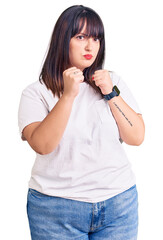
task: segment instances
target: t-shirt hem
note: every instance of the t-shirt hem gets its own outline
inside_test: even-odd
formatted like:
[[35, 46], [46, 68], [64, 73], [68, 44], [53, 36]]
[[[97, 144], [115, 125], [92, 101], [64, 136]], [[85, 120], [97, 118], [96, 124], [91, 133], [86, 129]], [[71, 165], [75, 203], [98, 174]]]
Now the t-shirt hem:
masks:
[[116, 193], [111, 194], [108, 196], [102, 197], [91, 199], [92, 198], [76, 197], [72, 197], [64, 195], [56, 194], [48, 193], [43, 191], [39, 191], [41, 190], [36, 188], [38, 187], [33, 187], [29, 185], [29, 188], [33, 189], [43, 194], [47, 195], [51, 197], [57, 197], [71, 200], [90, 203], [95, 203], [105, 201], [118, 195], [126, 191], [135, 185], [137, 184], [135, 182], [131, 184], [126, 187], [122, 188], [121, 190], [116, 192]]

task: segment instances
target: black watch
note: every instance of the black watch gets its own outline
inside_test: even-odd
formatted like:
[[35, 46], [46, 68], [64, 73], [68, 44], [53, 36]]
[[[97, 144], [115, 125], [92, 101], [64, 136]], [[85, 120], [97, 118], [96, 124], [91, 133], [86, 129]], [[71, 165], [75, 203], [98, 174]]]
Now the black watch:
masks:
[[116, 85], [115, 85], [112, 90], [112, 92], [106, 95], [104, 95], [104, 98], [107, 100], [109, 100], [116, 96], [119, 96], [120, 92], [120, 91]]

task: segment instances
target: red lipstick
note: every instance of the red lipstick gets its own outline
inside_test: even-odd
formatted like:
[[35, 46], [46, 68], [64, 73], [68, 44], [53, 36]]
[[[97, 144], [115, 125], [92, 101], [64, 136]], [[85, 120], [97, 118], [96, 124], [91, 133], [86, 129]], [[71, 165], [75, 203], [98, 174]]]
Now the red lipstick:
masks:
[[91, 54], [87, 54], [83, 56], [88, 60], [90, 60], [93, 56]]

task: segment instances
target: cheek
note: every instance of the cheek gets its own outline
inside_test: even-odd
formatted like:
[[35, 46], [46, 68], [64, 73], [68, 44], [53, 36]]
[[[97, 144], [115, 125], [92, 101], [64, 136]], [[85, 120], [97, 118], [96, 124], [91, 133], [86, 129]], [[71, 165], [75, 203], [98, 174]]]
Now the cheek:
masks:
[[98, 54], [100, 47], [100, 42], [98, 45], [96, 42], [96, 46], [95, 44], [94, 48], [96, 55]]
[[96, 58], [99, 52], [99, 48], [97, 48], [94, 54], [96, 60]]
[[71, 44], [70, 42], [69, 52], [69, 56], [73, 58], [75, 58], [77, 55], [79, 51], [79, 46], [76, 44]]
[[99, 52], [100, 48], [100, 42], [97, 47], [97, 54]]
[[74, 49], [70, 44], [69, 53], [69, 58], [71, 62], [74, 58]]
[[69, 52], [69, 58], [71, 62], [74, 62], [76, 60], [77, 56], [77, 54], [75, 50], [73, 49], [72, 51], [72, 48]]

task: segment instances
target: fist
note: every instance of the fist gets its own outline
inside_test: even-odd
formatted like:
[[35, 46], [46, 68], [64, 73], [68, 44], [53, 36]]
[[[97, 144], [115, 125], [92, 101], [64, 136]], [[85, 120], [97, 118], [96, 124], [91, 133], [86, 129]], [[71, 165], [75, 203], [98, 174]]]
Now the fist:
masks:
[[66, 95], [72, 97], [76, 97], [78, 95], [79, 91], [79, 84], [83, 82], [84, 80], [83, 72], [79, 69], [75, 67], [70, 67], [72, 68], [67, 69], [63, 72], [64, 88], [64, 95]]
[[107, 70], [101, 69], [103, 70], [99, 70], [95, 71], [95, 72], [92, 76], [92, 81], [95, 81], [95, 85], [99, 87], [100, 88], [103, 95], [104, 95], [108, 94], [112, 92], [113, 84], [109, 74], [108, 70]]

